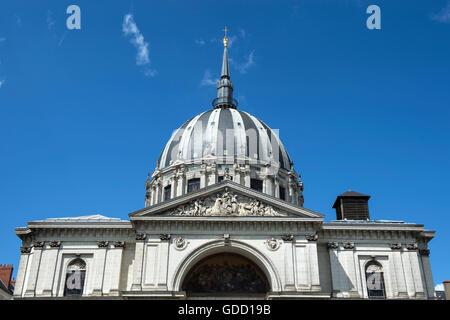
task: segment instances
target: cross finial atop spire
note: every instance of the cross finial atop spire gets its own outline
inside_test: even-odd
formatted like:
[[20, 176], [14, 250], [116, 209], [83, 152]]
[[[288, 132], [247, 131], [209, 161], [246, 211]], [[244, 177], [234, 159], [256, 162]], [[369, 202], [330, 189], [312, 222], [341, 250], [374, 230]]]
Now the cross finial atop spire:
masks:
[[227, 37], [227, 32], [229, 31], [225, 25], [225, 29], [222, 30], [225, 32], [224, 40], [223, 38], [224, 47], [227, 47], [228, 40]]

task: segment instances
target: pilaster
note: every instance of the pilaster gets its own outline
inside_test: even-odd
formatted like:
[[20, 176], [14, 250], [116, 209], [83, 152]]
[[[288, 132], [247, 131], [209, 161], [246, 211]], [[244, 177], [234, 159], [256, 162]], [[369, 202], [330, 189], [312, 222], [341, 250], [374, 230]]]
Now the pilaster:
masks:
[[17, 297], [21, 297], [23, 293], [25, 279], [29, 262], [30, 255], [31, 251], [31, 247], [21, 247], [20, 249], [21, 253], [18, 271], [17, 270], [16, 282], [14, 290], [14, 296]]
[[200, 188], [202, 188], [206, 187], [207, 179], [207, 175], [206, 164], [202, 164], [201, 166], [200, 173]]
[[289, 291], [295, 291], [294, 272], [293, 245], [293, 241], [285, 241], [283, 245], [285, 249], [284, 262], [284, 266], [285, 270], [284, 271], [285, 275], [284, 290]]
[[32, 259], [30, 268], [30, 272], [28, 280], [26, 291], [24, 296], [27, 297], [31, 297], [35, 296], [35, 292], [36, 288], [38, 273], [41, 261], [42, 251], [44, 244], [44, 242], [36, 242], [33, 244], [32, 255]]
[[103, 291], [104, 278], [105, 274], [105, 268], [106, 256], [109, 244], [107, 241], [98, 241], [98, 248], [94, 254], [94, 272], [95, 276], [93, 280], [93, 286], [92, 295], [97, 296], [101, 296]]
[[112, 248], [108, 249], [108, 256], [111, 257], [107, 260], [112, 262], [110, 267], [109, 265], [109, 272], [105, 276], [105, 280], [108, 290], [103, 290], [106, 295], [115, 296], [119, 295], [119, 290], [120, 278], [122, 262], [123, 249], [126, 244], [122, 241], [115, 241]]
[[61, 242], [57, 241], [51, 241], [46, 251], [45, 267], [41, 269], [40, 273], [43, 275], [44, 279], [42, 287], [42, 296], [52, 296], [53, 286], [55, 275], [58, 255], [59, 249]]
[[171, 177], [170, 178], [171, 190], [170, 195], [171, 199], [175, 198], [176, 196], [176, 178], [177, 177], [173, 176]]
[[132, 291], [138, 291], [142, 290], [142, 280], [143, 266], [144, 250], [146, 235], [144, 234], [137, 234], [136, 236], [136, 240], [135, 255], [133, 273], [133, 282], [131, 288]]

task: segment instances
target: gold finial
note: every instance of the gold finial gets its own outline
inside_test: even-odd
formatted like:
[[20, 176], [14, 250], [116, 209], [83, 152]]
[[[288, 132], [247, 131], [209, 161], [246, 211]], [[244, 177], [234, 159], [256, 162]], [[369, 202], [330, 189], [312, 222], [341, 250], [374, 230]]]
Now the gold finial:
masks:
[[223, 31], [225, 32], [225, 36], [223, 40], [224, 47], [227, 47], [228, 40], [227, 37], [227, 32], [229, 31], [225, 25], [225, 29]]

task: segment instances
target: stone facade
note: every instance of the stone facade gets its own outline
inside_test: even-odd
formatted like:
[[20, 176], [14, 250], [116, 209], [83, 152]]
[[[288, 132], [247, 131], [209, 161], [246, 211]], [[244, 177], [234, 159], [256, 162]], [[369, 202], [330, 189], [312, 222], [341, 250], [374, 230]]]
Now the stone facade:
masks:
[[[82, 297], [94, 297], [127, 299], [138, 298], [190, 298], [182, 288], [183, 280], [197, 262], [211, 255], [223, 252], [238, 254], [254, 262], [264, 273], [271, 289], [261, 298], [273, 299], [289, 298], [368, 298], [365, 269], [368, 263], [375, 261], [381, 265], [384, 273], [385, 296], [389, 299], [435, 299], [427, 242], [434, 236], [434, 232], [424, 230], [422, 225], [388, 221], [343, 221], [323, 222], [323, 216], [317, 213], [271, 196], [266, 195], [230, 181], [224, 181], [210, 187], [129, 214], [130, 221], [96, 216], [73, 218], [52, 219], [30, 222], [27, 227], [15, 229], [22, 241], [21, 256], [14, 295], [16, 299], [25, 298], [65, 297], [66, 276], [68, 268], [74, 259], [81, 259], [87, 264]], [[282, 214], [275, 215], [260, 209], [256, 215], [231, 214], [225, 209], [218, 215], [193, 215], [175, 214], [180, 206], [192, 208], [192, 200], [205, 198], [221, 199], [233, 195], [244, 203], [258, 203]]]

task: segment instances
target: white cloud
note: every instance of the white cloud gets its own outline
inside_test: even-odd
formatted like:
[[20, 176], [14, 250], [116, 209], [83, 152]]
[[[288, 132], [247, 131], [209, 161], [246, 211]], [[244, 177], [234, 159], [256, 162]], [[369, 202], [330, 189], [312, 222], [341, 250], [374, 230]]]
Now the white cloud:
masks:
[[230, 48], [231, 48], [233, 44], [238, 38], [236, 35], [234, 35], [230, 37], [226, 37], [228, 38], [228, 42], [227, 46]]
[[126, 14], [123, 21], [122, 30], [125, 36], [130, 36], [130, 42], [135, 46], [137, 50], [136, 63], [139, 66], [146, 66], [144, 73], [147, 76], [154, 76], [156, 73], [156, 71], [149, 68], [150, 61], [149, 57], [148, 42], [145, 41], [144, 37], [139, 30], [135, 22], [132, 14]]
[[247, 34], [246, 35], [246, 31], [242, 28], [239, 28], [239, 33], [242, 39], [245, 39]]
[[245, 74], [247, 73], [249, 68], [253, 66], [255, 64], [254, 59], [254, 51], [251, 51], [247, 58], [245, 62], [241, 64], [231, 59], [230, 58], [230, 63], [237, 69], [238, 69], [241, 74]]
[[441, 284], [437, 284], [435, 287], [435, 291], [444, 291], [445, 289], [444, 290], [444, 286], [441, 282]]
[[47, 20], [46, 18], [47, 25], [49, 30], [51, 30], [55, 24], [55, 22], [52, 18], [52, 13], [49, 9], [48, 11], [47, 14]]
[[450, 0], [447, 4], [447, 6], [442, 9], [439, 13], [431, 15], [431, 19], [442, 23], [450, 23]]
[[197, 39], [196, 38], [195, 43], [201, 46], [205, 45], [206, 42], [202, 39]]
[[64, 41], [67, 34], [67, 30], [66, 33], [65, 31], [60, 40], [60, 42], [59, 40], [57, 47], [58, 45], [58, 48], [62, 45], [63, 41]]
[[16, 20], [16, 24], [19, 26], [23, 25], [22, 24], [22, 21], [20, 17], [16, 14], [14, 14], [14, 16]]
[[5, 80], [0, 80], [0, 89], [2, 87], [5, 82]]
[[209, 69], [205, 70], [203, 78], [201, 81], [200, 86], [216, 86], [219, 80], [218, 78], [214, 79], [212, 79], [211, 73]]

